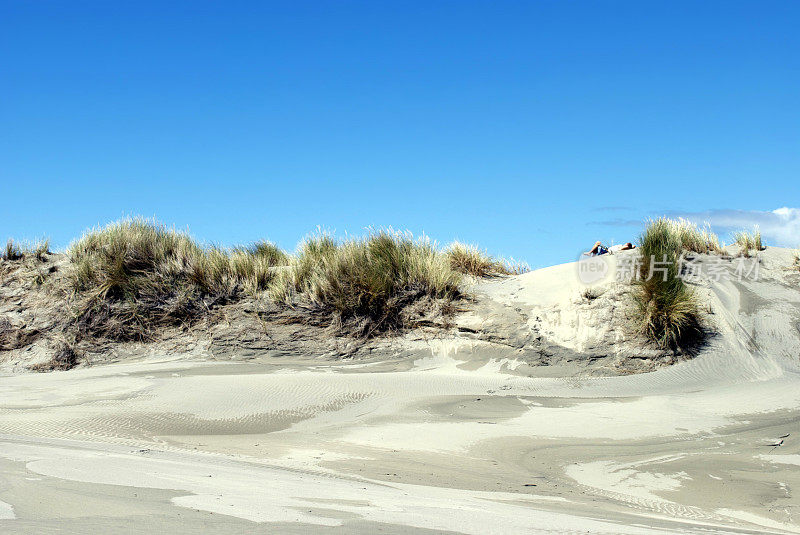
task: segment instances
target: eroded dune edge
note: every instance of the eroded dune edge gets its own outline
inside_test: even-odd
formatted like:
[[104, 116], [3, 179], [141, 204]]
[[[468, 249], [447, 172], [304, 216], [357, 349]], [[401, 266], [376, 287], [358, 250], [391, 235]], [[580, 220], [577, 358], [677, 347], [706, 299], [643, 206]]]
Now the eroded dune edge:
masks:
[[423, 324], [400, 337], [382, 338], [348, 351], [346, 339], [300, 344], [301, 333], [287, 321], [283, 345], [269, 346], [244, 317], [188, 331], [193, 338], [168, 338], [156, 344], [121, 345], [70, 371], [41, 374], [23, 372], [34, 356], [16, 352], [4, 359], [0, 390], [0, 524], [4, 533], [35, 533], [58, 527], [67, 532], [122, 532], [170, 529], [176, 532], [278, 532], [405, 533], [792, 533], [800, 531], [800, 511], [795, 493], [800, 486], [800, 275], [791, 268], [793, 252], [771, 247], [761, 253], [758, 277], [706, 279], [693, 283], [710, 318], [712, 334], [692, 358], [674, 356], [645, 345], [627, 332], [627, 286], [611, 278], [581, 283], [574, 263], [471, 283], [472, 300], [462, 306], [447, 327]]

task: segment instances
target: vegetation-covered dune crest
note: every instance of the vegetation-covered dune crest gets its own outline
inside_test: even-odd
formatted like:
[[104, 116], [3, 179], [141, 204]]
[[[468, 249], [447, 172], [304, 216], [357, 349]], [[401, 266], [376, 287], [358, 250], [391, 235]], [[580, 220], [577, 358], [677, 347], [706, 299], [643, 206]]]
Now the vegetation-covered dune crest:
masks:
[[85, 340], [142, 341], [157, 339], [160, 328], [189, 326], [212, 315], [223, 306], [247, 299], [261, 304], [258, 309], [291, 310], [293, 321], [335, 326], [343, 333], [366, 338], [381, 332], [402, 330], [409, 325], [410, 316], [447, 315], [452, 301], [461, 297], [462, 279], [467, 276], [485, 277], [513, 273], [509, 263], [492, 258], [477, 248], [457, 243], [442, 249], [429, 239], [389, 229], [370, 231], [366, 236], [341, 240], [323, 232], [306, 238], [295, 253], [287, 253], [268, 241], [230, 248], [202, 244], [188, 234], [152, 220], [130, 217], [87, 232], [59, 255], [51, 254], [47, 240], [30, 246], [9, 241], [3, 256], [3, 270], [29, 285], [31, 293], [59, 308], [62, 318], [57, 325], [66, 346]]

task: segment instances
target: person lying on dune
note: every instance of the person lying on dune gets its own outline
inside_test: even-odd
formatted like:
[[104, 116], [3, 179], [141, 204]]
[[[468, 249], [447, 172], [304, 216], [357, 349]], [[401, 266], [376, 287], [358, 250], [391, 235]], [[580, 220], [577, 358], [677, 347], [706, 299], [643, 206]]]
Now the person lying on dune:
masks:
[[623, 244], [615, 245], [610, 247], [610, 248], [603, 246], [601, 242], [597, 241], [589, 252], [584, 254], [591, 256], [596, 256], [609, 253], [611, 254], [625, 250], [630, 250], [636, 247], [630, 242]]

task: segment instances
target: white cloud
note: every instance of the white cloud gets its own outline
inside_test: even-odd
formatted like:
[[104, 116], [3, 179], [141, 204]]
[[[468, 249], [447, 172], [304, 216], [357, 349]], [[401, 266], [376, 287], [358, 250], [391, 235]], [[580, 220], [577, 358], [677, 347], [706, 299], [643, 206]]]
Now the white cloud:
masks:
[[711, 210], [704, 212], [689, 212], [669, 214], [683, 217], [699, 224], [708, 222], [717, 233], [721, 235], [743, 229], [750, 229], [757, 224], [767, 244], [785, 247], [798, 247], [800, 243], [800, 208], [782, 207], [772, 211], [720, 210]]

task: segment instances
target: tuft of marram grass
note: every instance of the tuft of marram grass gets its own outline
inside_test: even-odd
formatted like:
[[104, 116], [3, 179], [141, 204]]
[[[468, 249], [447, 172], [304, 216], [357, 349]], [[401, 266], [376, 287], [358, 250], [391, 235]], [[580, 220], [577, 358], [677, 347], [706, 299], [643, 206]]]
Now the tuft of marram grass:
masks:
[[290, 259], [288, 268], [279, 271], [274, 282], [268, 291], [275, 301], [287, 304], [293, 304], [298, 294], [305, 294], [313, 298], [318, 293], [317, 286], [323, 278], [324, 266], [329, 266], [339, 247], [332, 235], [319, 230], [316, 234], [306, 237], [301, 243], [298, 249], [297, 255]]
[[743, 230], [734, 233], [734, 243], [740, 246], [741, 252], [744, 256], [749, 256], [750, 250], [753, 249], [757, 252], [763, 250], [763, 247], [761, 235], [759, 227], [756, 224], [751, 231]]
[[282, 265], [286, 265], [289, 259], [288, 255], [275, 244], [267, 241], [262, 240], [256, 242], [251, 245], [243, 247], [237, 247], [232, 250], [236, 253], [241, 253], [258, 258], [272, 266]]
[[48, 238], [45, 238], [35, 243], [34, 247], [32, 249], [33, 255], [35, 255], [37, 259], [41, 260], [45, 259], [46, 255], [50, 253], [50, 243]]
[[663, 218], [659, 218], [659, 224], [668, 228], [670, 233], [672, 233], [680, 244], [681, 248], [687, 251], [704, 254], [722, 252], [717, 235], [711, 231], [710, 227], [707, 222], [702, 227], [692, 222], [682, 218], [675, 219]]
[[116, 339], [144, 339], [152, 326], [160, 324], [179, 324], [190, 322], [206, 313], [213, 305], [225, 303], [242, 291], [255, 292], [266, 288], [273, 276], [274, 267], [285, 255], [276, 253], [264, 241], [250, 248], [242, 248], [230, 251], [216, 247], [203, 247], [185, 233], [170, 229], [156, 222], [140, 218], [130, 218], [88, 232], [68, 248], [71, 265], [68, 278], [75, 293], [82, 297], [78, 323], [84, 333]]
[[677, 262], [672, 262], [679, 258], [683, 250], [683, 237], [680, 232], [676, 232], [675, 221], [665, 218], [659, 218], [647, 222], [645, 229], [639, 238], [638, 248], [642, 259], [640, 266], [640, 279], [645, 279], [649, 277], [652, 258], [660, 262], [666, 260], [671, 262], [667, 267], [669, 271], [667, 276], [672, 279], [677, 273]]
[[503, 263], [506, 273], [510, 275], [517, 275], [527, 273], [531, 271], [530, 265], [527, 262], [516, 260], [510, 257], [499, 260]]
[[12, 239], [8, 239], [2, 258], [6, 260], [12, 261], [22, 259], [24, 256], [24, 254], [18, 243], [15, 243]]
[[507, 275], [513, 273], [509, 266], [502, 261], [492, 258], [485, 252], [481, 250], [475, 245], [466, 244], [456, 241], [449, 245], [445, 252], [452, 269], [460, 273], [477, 277], [490, 277], [498, 275]]
[[32, 256], [41, 261], [46, 260], [46, 255], [50, 253], [49, 248], [49, 239], [45, 238], [37, 241], [32, 244], [28, 243], [15, 242], [12, 238], [8, 240], [2, 256], [3, 260], [20, 260]]
[[640, 283], [635, 298], [639, 314], [639, 324], [641, 332], [659, 347], [672, 349], [689, 348], [702, 338], [703, 332], [700, 320], [700, 313], [695, 292], [678, 279], [674, 279], [665, 283], [652, 283], [644, 282]]
[[292, 305], [304, 301], [336, 313], [344, 320], [359, 320], [360, 334], [367, 335], [373, 332], [403, 327], [403, 309], [414, 302], [424, 298], [450, 300], [458, 295], [461, 275], [452, 269], [448, 259], [428, 239], [415, 239], [408, 233], [386, 230], [372, 231], [367, 237], [336, 242], [329, 234], [319, 233], [306, 239], [287, 269], [280, 272], [273, 282], [270, 294], [277, 301]]
[[[636, 282], [634, 297], [638, 310], [638, 326], [641, 332], [660, 347], [675, 350], [679, 348], [686, 349], [698, 342], [703, 336], [697, 297], [691, 288], [687, 287], [679, 273], [679, 262], [686, 244], [686, 237], [675, 229], [681, 227], [671, 220], [662, 218], [649, 221], [639, 240], [639, 251], [641, 255], [640, 276]], [[657, 266], [652, 266], [653, 261], [660, 262]]]

